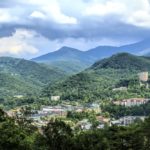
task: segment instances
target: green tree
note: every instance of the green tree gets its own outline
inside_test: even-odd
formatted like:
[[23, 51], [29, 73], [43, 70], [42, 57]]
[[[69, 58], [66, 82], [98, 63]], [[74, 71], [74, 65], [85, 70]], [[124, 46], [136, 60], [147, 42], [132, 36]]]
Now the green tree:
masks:
[[47, 144], [49, 147], [49, 149], [54, 150], [70, 150], [71, 144], [72, 146], [71, 137], [73, 136], [72, 131], [69, 125], [66, 124], [62, 121], [55, 119], [57, 120], [52, 119], [45, 128], [44, 130], [44, 134], [45, 134], [47, 140]]

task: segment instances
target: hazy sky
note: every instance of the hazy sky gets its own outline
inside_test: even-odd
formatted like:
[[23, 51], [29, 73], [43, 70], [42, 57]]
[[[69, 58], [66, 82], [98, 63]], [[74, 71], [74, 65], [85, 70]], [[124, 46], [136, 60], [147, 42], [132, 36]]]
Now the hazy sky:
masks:
[[35, 56], [56, 50], [63, 46], [68, 46], [76, 48], [83, 50], [86, 50], [99, 45], [122, 45], [127, 43], [131, 43], [137, 41], [150, 37], [150, 4], [149, 0], [0, 0], [0, 56], [13, 56], [18, 57], [31, 58]]

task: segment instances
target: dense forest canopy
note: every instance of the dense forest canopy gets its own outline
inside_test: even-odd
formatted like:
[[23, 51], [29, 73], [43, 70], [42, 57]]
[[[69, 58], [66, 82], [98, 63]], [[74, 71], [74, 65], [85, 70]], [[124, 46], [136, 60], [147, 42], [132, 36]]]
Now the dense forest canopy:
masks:
[[94, 128], [91, 130], [84, 131], [74, 130], [66, 123], [58, 119], [54, 120], [54, 119], [50, 120], [46, 127], [43, 127], [40, 131], [29, 123], [31, 122], [22, 118], [11, 118], [6, 115], [4, 111], [0, 110], [0, 149], [5, 150], [11, 149], [14, 150], [53, 150], [79, 150], [77, 149], [84, 150], [100, 150], [98, 149], [107, 150], [125, 150], [123, 149], [130, 150], [150, 150], [149, 140], [150, 142], [150, 136], [149, 132], [150, 128], [150, 118], [148, 118], [143, 122], [139, 121], [127, 127], [120, 126], [122, 127], [115, 126], [107, 127], [107, 126], [103, 129], [98, 129]]
[[[67, 79], [61, 82], [59, 82], [54, 85], [50, 85], [46, 87], [43, 91], [43, 94], [47, 96], [56, 95], [60, 95], [63, 101], [64, 100], [72, 100], [91, 101], [100, 100], [119, 99], [135, 97], [150, 97], [149, 91], [150, 90], [140, 86], [139, 78], [138, 77], [138, 73], [142, 72], [143, 71], [150, 71], [150, 61], [148, 58], [144, 57], [135, 56], [130, 54], [124, 53], [120, 53], [122, 54], [113, 55], [112, 57], [99, 61], [94, 64], [88, 69], [80, 73], [70, 77]], [[123, 85], [129, 89], [126, 91], [113, 91], [113, 89], [118, 87], [122, 87]]]

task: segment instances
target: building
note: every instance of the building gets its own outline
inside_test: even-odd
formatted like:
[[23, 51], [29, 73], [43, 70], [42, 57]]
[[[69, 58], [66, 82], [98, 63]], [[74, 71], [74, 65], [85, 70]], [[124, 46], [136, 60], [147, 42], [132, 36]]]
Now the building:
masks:
[[89, 104], [86, 106], [86, 110], [89, 111], [93, 111], [98, 114], [99, 113], [101, 112], [100, 105], [96, 103], [91, 103], [93, 104]]
[[97, 116], [96, 119], [101, 123], [108, 124], [110, 122], [110, 118], [108, 118], [101, 116]]
[[78, 122], [77, 125], [79, 127], [83, 130], [90, 130], [92, 126], [92, 124], [87, 120], [89, 119], [83, 119], [83, 120]]
[[25, 96], [21, 95], [14, 95], [14, 98], [19, 98], [17, 99], [22, 98]]
[[147, 82], [148, 80], [148, 72], [142, 72], [138, 74], [139, 76], [139, 80], [143, 82]]
[[116, 101], [112, 102], [116, 105], [119, 105], [127, 107], [136, 106], [138, 106], [146, 103], [150, 100], [149, 99], [139, 98], [133, 98], [129, 99], [125, 99], [121, 101]]
[[138, 120], [144, 121], [145, 120], [145, 116], [127, 116], [120, 118], [117, 120], [111, 121], [111, 125], [125, 126], [127, 126], [133, 123], [137, 120], [140, 119]]
[[127, 87], [120, 87], [118, 88], [114, 88], [113, 91], [127, 91]]
[[54, 101], [59, 101], [60, 100], [60, 96], [51, 96], [51, 100]]

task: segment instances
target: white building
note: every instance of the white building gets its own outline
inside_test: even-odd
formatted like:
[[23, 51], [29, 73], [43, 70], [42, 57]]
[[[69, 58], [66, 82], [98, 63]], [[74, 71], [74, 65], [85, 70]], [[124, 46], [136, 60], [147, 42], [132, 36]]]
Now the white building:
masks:
[[140, 119], [142, 121], [144, 121], [145, 117], [146, 116], [126, 116], [124, 117], [123, 117], [117, 120], [111, 121], [111, 123], [112, 125], [125, 126], [129, 125], [135, 122], [135, 120]]
[[60, 100], [60, 96], [51, 96], [51, 100], [54, 101], [59, 101]]
[[126, 107], [137, 106], [147, 103], [149, 100], [150, 99], [138, 98], [132, 98], [130, 99], [125, 99], [121, 101], [114, 101], [113, 103], [117, 105], [121, 105]]
[[149, 81], [148, 80], [148, 72], [142, 72], [138, 74], [139, 76], [139, 80], [145, 82]]

